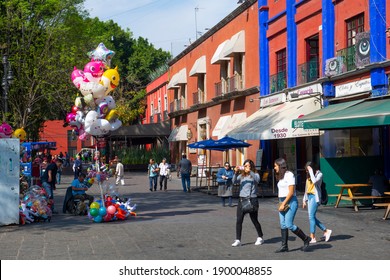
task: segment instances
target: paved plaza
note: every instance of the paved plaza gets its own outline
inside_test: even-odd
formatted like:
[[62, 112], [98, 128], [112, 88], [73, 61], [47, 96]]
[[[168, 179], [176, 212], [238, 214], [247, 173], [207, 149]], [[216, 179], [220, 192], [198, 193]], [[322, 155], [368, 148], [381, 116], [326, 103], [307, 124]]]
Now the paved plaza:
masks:
[[[358, 212], [353, 211], [352, 207], [343, 207], [336, 209], [331, 206], [319, 207], [318, 218], [334, 232], [329, 242], [319, 242], [310, 246], [308, 252], [301, 252], [302, 241], [290, 233], [289, 242], [290, 253], [273, 253], [281, 244], [276, 197], [260, 198], [259, 219], [263, 229], [265, 242], [262, 246], [255, 246], [256, 232], [247, 215], [244, 221], [242, 239], [243, 247], [231, 247], [235, 234], [236, 207], [222, 207], [218, 196], [196, 191], [187, 194], [182, 191], [180, 180], [176, 177], [168, 182], [168, 191], [149, 192], [147, 173], [134, 173], [126, 172], [125, 177], [126, 186], [119, 186], [120, 197], [132, 198], [132, 204], [137, 203], [137, 217], [131, 217], [127, 220], [102, 223], [94, 223], [85, 216], [75, 216], [61, 213], [53, 215], [51, 222], [45, 222], [22, 225], [12, 225], [0, 227], [0, 260], [125, 260], [129, 259], [146, 260], [154, 259], [159, 260], [234, 260], [238, 259], [261, 260], [301, 260], [310, 259], [319, 260], [323, 259], [330, 260], [390, 260], [390, 220], [381, 220], [385, 209], [375, 209], [363, 208]], [[55, 199], [57, 210], [62, 210], [62, 204], [66, 188], [70, 185], [73, 176], [63, 176], [62, 183], [55, 192]], [[296, 224], [309, 234], [307, 211], [300, 208], [295, 219]], [[99, 199], [100, 189], [96, 183], [88, 192]], [[113, 177], [107, 183], [113, 184]], [[322, 234], [317, 231], [317, 238]]]

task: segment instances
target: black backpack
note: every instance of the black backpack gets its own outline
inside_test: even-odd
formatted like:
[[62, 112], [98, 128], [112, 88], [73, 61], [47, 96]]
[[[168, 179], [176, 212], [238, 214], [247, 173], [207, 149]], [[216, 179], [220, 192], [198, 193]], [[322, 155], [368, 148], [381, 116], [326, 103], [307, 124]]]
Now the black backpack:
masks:
[[328, 194], [326, 189], [326, 185], [323, 180], [321, 184], [321, 202], [320, 200], [321, 205], [326, 205], [328, 202]]

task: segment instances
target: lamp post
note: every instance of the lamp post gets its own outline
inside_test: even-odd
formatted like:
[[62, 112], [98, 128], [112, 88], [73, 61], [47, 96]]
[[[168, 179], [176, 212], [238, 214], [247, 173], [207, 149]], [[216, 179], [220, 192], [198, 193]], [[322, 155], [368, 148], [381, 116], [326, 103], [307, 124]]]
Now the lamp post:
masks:
[[7, 104], [8, 99], [8, 95], [9, 87], [12, 83], [14, 78], [10, 64], [8, 60], [8, 55], [4, 54], [6, 55], [3, 55], [2, 61], [4, 69], [3, 77], [2, 81], [3, 93], [4, 105], [3, 110], [3, 121], [6, 121], [6, 116], [8, 112], [8, 102]]

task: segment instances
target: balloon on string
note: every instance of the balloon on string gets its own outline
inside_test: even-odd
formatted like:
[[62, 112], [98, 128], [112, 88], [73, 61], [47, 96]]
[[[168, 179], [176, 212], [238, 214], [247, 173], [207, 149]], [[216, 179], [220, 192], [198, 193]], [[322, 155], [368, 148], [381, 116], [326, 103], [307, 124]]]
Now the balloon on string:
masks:
[[98, 83], [100, 80], [104, 72], [104, 65], [102, 61], [98, 61], [93, 59], [91, 61], [87, 63], [84, 67], [84, 74], [86, 79], [90, 82], [94, 82]]
[[9, 138], [11, 137], [13, 133], [13, 129], [12, 128], [8, 123], [4, 122], [0, 125], [0, 138]]
[[111, 60], [115, 53], [114, 51], [108, 49], [103, 43], [99, 43], [98, 47], [95, 50], [88, 52], [88, 56], [92, 59], [96, 60], [101, 61], [107, 66], [109, 67], [111, 64]]
[[87, 82], [88, 80], [86, 79], [83, 71], [74, 67], [74, 71], [73, 69], [71, 76], [71, 79], [73, 83], [76, 87], [77, 88], [79, 88], [81, 82]]
[[[114, 68], [112, 68], [105, 71], [102, 76], [100, 82], [104, 87], [105, 89], [105, 96], [106, 96], [119, 85], [120, 80], [119, 71], [118, 73], [118, 68], [117, 66]], [[103, 97], [98, 97], [94, 95], [95, 98], [101, 98]]]
[[23, 127], [17, 129], [13, 132], [12, 137], [14, 138], [18, 138], [22, 141], [24, 141], [26, 138], [26, 132]]

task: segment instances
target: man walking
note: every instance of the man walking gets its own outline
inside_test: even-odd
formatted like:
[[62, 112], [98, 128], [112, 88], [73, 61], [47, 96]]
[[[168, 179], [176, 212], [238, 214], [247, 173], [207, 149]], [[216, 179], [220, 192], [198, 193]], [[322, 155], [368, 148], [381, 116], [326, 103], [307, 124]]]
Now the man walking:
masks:
[[116, 186], [118, 186], [120, 182], [123, 187], [125, 185], [124, 178], [124, 165], [122, 164], [120, 159], [117, 159], [116, 172], [115, 170], [116, 183], [115, 181]]
[[190, 185], [190, 177], [192, 169], [192, 164], [190, 160], [188, 160], [186, 154], [182, 153], [182, 158], [178, 165], [178, 176], [180, 171], [183, 190], [185, 192], [191, 192]]
[[45, 170], [45, 171], [42, 176], [41, 181], [42, 179], [42, 186], [45, 190], [49, 198], [53, 200], [53, 205], [52, 203], [51, 209], [55, 215], [59, 212], [54, 211], [54, 196], [53, 192], [56, 188], [56, 177], [58, 169], [59, 168], [61, 168], [63, 161], [60, 159], [56, 159], [55, 162], [50, 163]]

